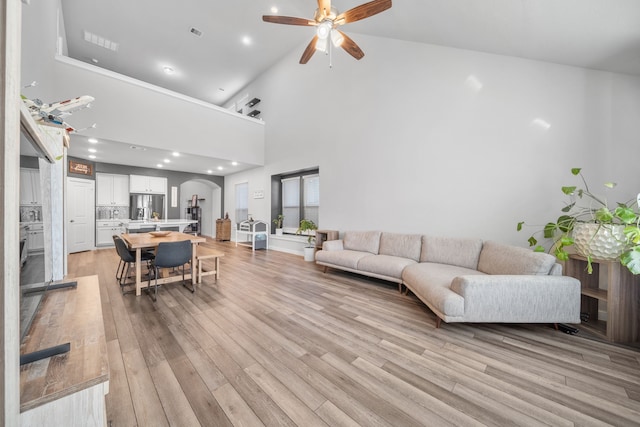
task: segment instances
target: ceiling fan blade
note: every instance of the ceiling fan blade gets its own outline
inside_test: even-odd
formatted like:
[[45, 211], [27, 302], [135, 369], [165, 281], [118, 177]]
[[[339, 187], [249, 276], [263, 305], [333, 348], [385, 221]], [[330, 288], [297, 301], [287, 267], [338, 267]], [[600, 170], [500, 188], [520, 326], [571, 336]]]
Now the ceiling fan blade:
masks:
[[348, 23], [355, 22], [369, 17], [391, 8], [392, 4], [392, 0], [374, 0], [355, 7], [339, 15], [338, 16], [335, 21], [336, 25], [342, 25]]
[[262, 19], [265, 22], [273, 23], [290, 25], [307, 26], [314, 26], [318, 24], [316, 22], [308, 19], [302, 18], [283, 16], [267, 15], [263, 15]]
[[322, 15], [326, 16], [330, 14], [331, 8], [331, 0], [318, 0], [318, 8]]
[[364, 53], [354, 41], [349, 37], [341, 31], [337, 30], [341, 34], [344, 39], [341, 46], [344, 50], [356, 59], [359, 60], [364, 57]]
[[317, 34], [311, 41], [306, 48], [300, 60], [300, 64], [306, 64], [310, 59], [312, 57], [316, 50], [315, 46], [318, 39], [318, 38]]

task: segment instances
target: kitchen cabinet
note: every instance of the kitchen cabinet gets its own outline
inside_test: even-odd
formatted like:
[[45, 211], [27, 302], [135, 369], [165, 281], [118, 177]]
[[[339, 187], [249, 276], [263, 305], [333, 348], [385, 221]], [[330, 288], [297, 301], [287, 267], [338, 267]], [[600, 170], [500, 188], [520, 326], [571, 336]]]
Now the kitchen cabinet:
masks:
[[26, 227], [27, 247], [27, 251], [29, 255], [35, 253], [44, 252], [44, 232], [42, 223], [31, 223]]
[[38, 169], [34, 169], [20, 168], [20, 205], [41, 205], [41, 194], [40, 175]]
[[135, 175], [130, 175], [130, 192], [133, 193], [164, 194], [166, 194], [167, 182], [167, 178], [163, 177], [159, 177]]
[[109, 221], [101, 220], [96, 222], [96, 246], [114, 246], [113, 235], [118, 235], [126, 232], [126, 224], [121, 220], [117, 220]]
[[96, 176], [96, 182], [97, 190], [96, 205], [101, 206], [129, 206], [129, 176], [124, 175], [97, 173]]

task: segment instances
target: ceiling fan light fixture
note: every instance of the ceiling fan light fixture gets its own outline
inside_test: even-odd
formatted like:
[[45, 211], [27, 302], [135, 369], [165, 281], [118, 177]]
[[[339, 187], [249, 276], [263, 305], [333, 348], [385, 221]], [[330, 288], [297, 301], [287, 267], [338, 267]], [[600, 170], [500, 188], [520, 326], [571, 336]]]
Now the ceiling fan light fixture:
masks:
[[326, 53], [328, 49], [328, 39], [326, 38], [318, 38], [318, 40], [316, 42], [315, 48], [318, 52], [319, 51]]
[[340, 47], [344, 41], [344, 38], [340, 32], [334, 29], [332, 30], [331, 31], [331, 40], [334, 46], [336, 47]]
[[316, 30], [318, 38], [322, 40], [327, 40], [332, 30], [332, 23], [329, 21], [325, 21], [318, 25]]

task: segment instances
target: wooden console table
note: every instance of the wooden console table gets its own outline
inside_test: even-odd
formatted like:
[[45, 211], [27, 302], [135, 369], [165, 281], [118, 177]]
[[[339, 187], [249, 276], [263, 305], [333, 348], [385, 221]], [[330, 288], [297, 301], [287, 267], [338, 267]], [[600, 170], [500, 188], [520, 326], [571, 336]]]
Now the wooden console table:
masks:
[[[617, 261], [610, 261], [596, 260], [592, 261], [593, 271], [592, 275], [587, 273], [587, 260], [577, 255], [571, 255], [569, 260], [565, 264], [565, 274], [577, 278], [582, 284], [581, 299], [581, 312], [587, 313], [589, 317], [588, 321], [582, 322], [581, 327], [611, 342], [633, 342], [640, 341], [640, 277], [632, 274]], [[606, 302], [607, 317], [606, 321], [598, 320], [598, 308], [600, 300]], [[601, 277], [601, 269], [606, 270]], [[599, 283], [602, 279], [606, 283]]]
[[77, 287], [48, 291], [43, 298], [41, 306], [21, 347], [21, 354], [28, 353], [67, 342], [72, 344], [69, 352], [25, 365], [20, 368], [21, 425], [36, 425], [95, 426], [104, 427], [107, 423], [105, 408], [105, 397], [109, 389], [109, 369], [105, 331], [102, 313], [99, 282], [97, 275], [77, 278]]

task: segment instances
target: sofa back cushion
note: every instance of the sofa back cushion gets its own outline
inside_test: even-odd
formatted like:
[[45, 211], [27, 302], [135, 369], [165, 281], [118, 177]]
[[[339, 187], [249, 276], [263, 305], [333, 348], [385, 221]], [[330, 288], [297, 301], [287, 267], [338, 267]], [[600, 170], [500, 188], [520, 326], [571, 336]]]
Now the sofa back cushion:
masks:
[[344, 233], [343, 239], [344, 249], [349, 250], [367, 252], [374, 254], [378, 254], [380, 243], [381, 231], [349, 231]]
[[379, 254], [411, 259], [415, 261], [419, 261], [422, 242], [421, 235], [413, 234], [406, 234], [388, 233], [382, 232], [380, 240]]
[[478, 264], [478, 270], [487, 274], [499, 274], [508, 275], [512, 274], [535, 275], [549, 275], [556, 261], [555, 257], [549, 254], [537, 252], [524, 248], [489, 241], [484, 243]]
[[453, 265], [476, 270], [478, 265], [478, 261], [483, 244], [482, 240], [478, 239], [452, 238], [427, 236], [422, 236], [422, 246], [420, 262], [428, 262]]

